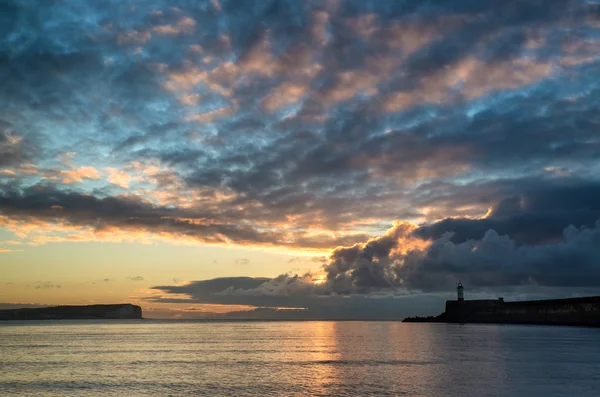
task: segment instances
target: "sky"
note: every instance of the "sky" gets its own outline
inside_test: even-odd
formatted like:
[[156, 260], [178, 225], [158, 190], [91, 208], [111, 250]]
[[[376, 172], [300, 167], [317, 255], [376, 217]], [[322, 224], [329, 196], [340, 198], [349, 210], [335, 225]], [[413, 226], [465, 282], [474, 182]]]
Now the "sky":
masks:
[[441, 313], [444, 300], [454, 298], [457, 280], [464, 282], [466, 299], [504, 297], [508, 299], [600, 295], [600, 38], [600, 2], [581, 0], [547, 1], [444, 0], [410, 1], [394, 0], [105, 0], [4, 0], [0, 12], [0, 307], [129, 302], [143, 306], [146, 317], [188, 318], [223, 317], [276, 318], [390, 318]]

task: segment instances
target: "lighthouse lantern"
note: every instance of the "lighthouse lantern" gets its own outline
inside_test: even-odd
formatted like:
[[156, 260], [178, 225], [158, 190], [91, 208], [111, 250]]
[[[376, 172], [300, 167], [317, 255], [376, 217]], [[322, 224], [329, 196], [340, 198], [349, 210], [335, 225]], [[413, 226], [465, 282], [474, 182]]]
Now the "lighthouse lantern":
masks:
[[459, 281], [457, 287], [458, 302], [459, 301], [464, 301], [464, 289], [462, 284], [461, 281]]

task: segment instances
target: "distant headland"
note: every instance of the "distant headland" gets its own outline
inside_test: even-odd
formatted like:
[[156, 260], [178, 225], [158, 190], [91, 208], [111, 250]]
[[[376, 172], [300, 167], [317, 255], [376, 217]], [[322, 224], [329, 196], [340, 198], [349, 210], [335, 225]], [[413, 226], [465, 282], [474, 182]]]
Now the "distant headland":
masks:
[[33, 308], [25, 308], [6, 310], [0, 310], [0, 320], [60, 320], [83, 319], [142, 319], [142, 310], [140, 306], [129, 304], [109, 304], [107, 305], [64, 306]]
[[458, 282], [458, 299], [446, 301], [445, 311], [437, 316], [404, 318], [403, 322], [432, 322], [455, 323], [484, 323], [507, 324], [556, 325], [563, 325], [600, 327], [600, 296], [573, 298], [540, 300], [505, 302], [502, 297], [495, 300], [464, 300], [462, 283]]

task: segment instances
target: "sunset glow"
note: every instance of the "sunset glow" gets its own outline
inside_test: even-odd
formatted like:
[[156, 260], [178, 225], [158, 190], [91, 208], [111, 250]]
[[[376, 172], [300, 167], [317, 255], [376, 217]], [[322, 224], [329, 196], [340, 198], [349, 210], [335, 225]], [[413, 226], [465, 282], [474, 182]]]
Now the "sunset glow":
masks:
[[352, 1], [251, 1], [225, 0], [85, 1], [8, 1], [0, 15], [0, 269], [0, 306], [130, 302], [141, 305], [149, 316], [172, 318], [250, 315], [278, 318], [284, 308], [326, 317], [328, 313], [392, 316], [445, 300], [459, 278], [483, 298], [509, 291], [526, 296], [577, 295], [600, 285], [600, 129], [599, 101], [600, 31], [598, 3], [580, 0], [544, 5], [539, 2], [454, 2]]

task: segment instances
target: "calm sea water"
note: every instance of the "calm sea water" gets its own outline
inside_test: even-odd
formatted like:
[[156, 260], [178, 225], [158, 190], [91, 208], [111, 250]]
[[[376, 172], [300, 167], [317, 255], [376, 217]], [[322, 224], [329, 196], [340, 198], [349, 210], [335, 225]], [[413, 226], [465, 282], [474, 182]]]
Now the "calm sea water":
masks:
[[409, 324], [394, 322], [248, 322], [230, 323], [166, 322], [144, 320], [128, 322], [45, 322], [7, 323], [0, 325], [0, 395], [55, 396], [115, 395], [130, 396], [146, 395], [273, 396], [373, 396], [391, 395], [412, 396], [600, 396], [600, 329], [561, 327], [431, 324]]

